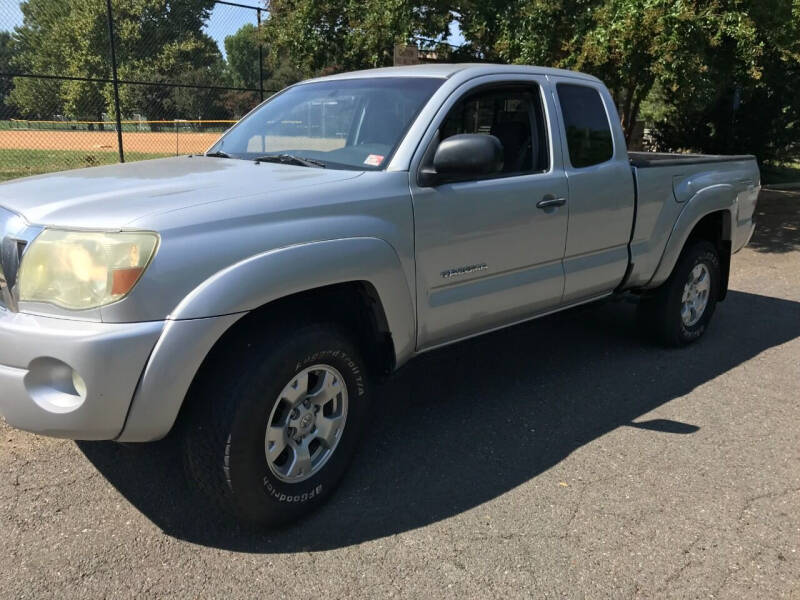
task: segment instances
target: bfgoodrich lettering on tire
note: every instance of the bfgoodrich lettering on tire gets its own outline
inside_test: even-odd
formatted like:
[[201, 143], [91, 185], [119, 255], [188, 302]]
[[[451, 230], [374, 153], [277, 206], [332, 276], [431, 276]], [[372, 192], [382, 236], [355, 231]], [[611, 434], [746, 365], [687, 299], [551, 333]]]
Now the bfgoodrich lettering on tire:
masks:
[[293, 520], [314, 509], [332, 493], [344, 473], [363, 430], [368, 410], [368, 384], [363, 360], [346, 333], [333, 324], [308, 324], [296, 326], [283, 325], [268, 335], [260, 328], [248, 335], [226, 358], [205, 371], [186, 401], [191, 403], [185, 440], [187, 469], [208, 497], [219, 506], [240, 518], [258, 524], [273, 526]]
[[721, 277], [719, 255], [714, 245], [707, 241], [696, 241], [686, 247], [670, 277], [656, 292], [652, 297], [644, 299], [640, 305], [640, 318], [644, 326], [653, 333], [663, 343], [670, 346], [680, 346], [688, 344], [698, 339], [704, 334], [713, 315], [719, 295]]

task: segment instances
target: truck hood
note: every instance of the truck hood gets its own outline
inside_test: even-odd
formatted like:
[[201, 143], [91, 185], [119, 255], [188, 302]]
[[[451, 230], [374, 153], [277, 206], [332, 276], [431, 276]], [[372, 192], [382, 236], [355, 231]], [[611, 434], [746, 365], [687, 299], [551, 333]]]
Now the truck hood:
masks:
[[62, 227], [113, 229], [123, 228], [138, 219], [155, 214], [177, 210], [201, 204], [252, 195], [268, 196], [277, 192], [308, 186], [315, 186], [357, 177], [362, 171], [330, 170], [242, 160], [194, 156], [151, 160], [68, 171], [26, 178], [0, 184], [0, 205], [21, 215], [31, 224]]

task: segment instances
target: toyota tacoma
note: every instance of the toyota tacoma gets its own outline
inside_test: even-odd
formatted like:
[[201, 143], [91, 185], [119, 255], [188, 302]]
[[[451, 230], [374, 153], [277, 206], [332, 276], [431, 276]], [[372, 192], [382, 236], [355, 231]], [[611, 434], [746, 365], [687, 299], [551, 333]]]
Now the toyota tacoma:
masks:
[[0, 412], [11, 426], [40, 434], [83, 440], [154, 441], [173, 433], [182, 442], [187, 470], [215, 503], [249, 522], [271, 526], [297, 518], [321, 503], [341, 479], [366, 425], [374, 384], [418, 354], [477, 335], [616, 294], [637, 294], [640, 313], [663, 344], [681, 347], [702, 337], [727, 289], [731, 256], [749, 241], [761, 181], [755, 157], [629, 153], [612, 96], [599, 79], [575, 72], [524, 66], [438, 64], [343, 73], [290, 85], [251, 111], [204, 154], [74, 170], [0, 184]]

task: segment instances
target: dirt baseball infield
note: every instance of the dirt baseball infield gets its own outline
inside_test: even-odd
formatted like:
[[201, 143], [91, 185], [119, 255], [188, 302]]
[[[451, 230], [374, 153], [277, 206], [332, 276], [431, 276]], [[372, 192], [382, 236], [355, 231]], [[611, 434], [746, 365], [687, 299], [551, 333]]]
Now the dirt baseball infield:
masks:
[[[36, 130], [0, 130], [0, 149], [65, 150], [74, 150], [92, 152], [117, 152], [117, 133], [112, 131], [58, 131]], [[220, 137], [221, 133], [200, 133], [180, 132], [139, 132], [123, 133], [123, 141], [125, 152], [131, 152], [174, 154], [203, 153]]]

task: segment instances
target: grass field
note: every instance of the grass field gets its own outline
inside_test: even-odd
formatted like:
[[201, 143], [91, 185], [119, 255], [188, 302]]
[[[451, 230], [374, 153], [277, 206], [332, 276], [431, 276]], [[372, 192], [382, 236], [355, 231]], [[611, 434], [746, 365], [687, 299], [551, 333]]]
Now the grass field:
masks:
[[[66, 122], [62, 123], [48, 123], [0, 121], [0, 181], [32, 175], [69, 169], [110, 164], [118, 161], [116, 132], [112, 130], [88, 130], [85, 125]], [[175, 130], [149, 131], [124, 131], [123, 136], [126, 161], [131, 161], [193, 153], [202, 153], [216, 141], [224, 130], [222, 125], [216, 122], [209, 122], [204, 131], [196, 131], [196, 124], [179, 124]]]
[[[61, 170], [110, 164], [118, 162], [117, 145], [117, 135], [114, 131], [104, 130], [69, 129], [74, 125], [68, 122], [46, 125], [54, 129], [47, 130], [33, 127], [24, 130], [21, 122], [0, 121], [0, 181]], [[202, 153], [214, 143], [222, 133], [222, 128], [216, 125], [208, 131], [197, 131], [181, 129], [174, 131], [132, 131], [123, 133], [126, 161], [135, 161], [181, 154]], [[768, 185], [800, 183], [800, 162], [790, 161], [781, 164], [763, 165], [761, 169], [762, 183]], [[268, 145], [278, 147], [296, 144], [326, 150], [341, 146], [345, 139], [277, 137], [267, 139]], [[264, 151], [256, 144], [247, 149], [252, 152]]]
[[[11, 149], [62, 150], [78, 150], [92, 152], [116, 152], [117, 144], [117, 134], [112, 131], [54, 131], [32, 130], [9, 130], [0, 132], [0, 148]], [[123, 144], [126, 152], [161, 153], [183, 154], [188, 153], [201, 153], [214, 144], [221, 134], [217, 132], [204, 133], [179, 131], [177, 132], [140, 132], [123, 134]]]
[[[57, 171], [70, 169], [118, 163], [118, 155], [113, 152], [102, 151], [100, 152], [65, 150], [5, 149], [0, 148], [0, 181]], [[170, 156], [175, 154], [128, 152], [126, 156], [126, 161], [135, 161]]]
[[[182, 132], [222, 133], [237, 121], [233, 120], [184, 120], [170, 120], [152, 121], [142, 120], [130, 121], [122, 120], [122, 133], [141, 132], [173, 132], [177, 129]], [[27, 120], [0, 120], [0, 131], [10, 130], [19, 131], [59, 131], [74, 132], [87, 131], [104, 132], [116, 132], [116, 123], [112, 121], [49, 121]]]

